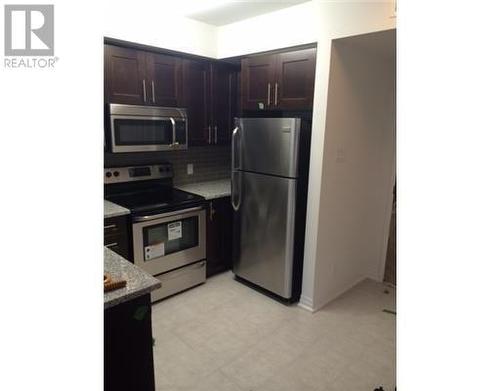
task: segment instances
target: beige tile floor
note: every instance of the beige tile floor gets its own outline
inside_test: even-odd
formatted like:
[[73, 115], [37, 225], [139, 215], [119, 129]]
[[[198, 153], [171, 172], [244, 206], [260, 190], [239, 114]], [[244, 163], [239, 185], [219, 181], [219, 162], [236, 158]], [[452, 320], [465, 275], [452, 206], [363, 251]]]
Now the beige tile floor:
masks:
[[227, 272], [209, 279], [206, 284], [153, 305], [153, 321], [155, 374], [157, 391], [371, 391], [380, 385], [387, 391], [395, 389], [395, 338], [396, 316], [384, 312], [383, 308], [395, 310], [395, 291], [389, 287], [389, 294], [384, 293], [385, 286], [369, 280], [364, 281], [317, 313], [312, 314], [296, 306], [285, 306], [233, 280], [231, 272]]

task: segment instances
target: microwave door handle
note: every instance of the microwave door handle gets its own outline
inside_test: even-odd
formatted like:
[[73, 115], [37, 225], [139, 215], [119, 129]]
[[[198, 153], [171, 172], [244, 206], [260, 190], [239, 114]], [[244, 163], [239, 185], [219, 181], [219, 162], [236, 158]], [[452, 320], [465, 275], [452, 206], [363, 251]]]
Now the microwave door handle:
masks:
[[172, 117], [170, 117], [170, 120], [172, 124], [172, 144], [170, 145], [177, 145], [178, 143], [176, 141], [176, 122], [174, 118]]

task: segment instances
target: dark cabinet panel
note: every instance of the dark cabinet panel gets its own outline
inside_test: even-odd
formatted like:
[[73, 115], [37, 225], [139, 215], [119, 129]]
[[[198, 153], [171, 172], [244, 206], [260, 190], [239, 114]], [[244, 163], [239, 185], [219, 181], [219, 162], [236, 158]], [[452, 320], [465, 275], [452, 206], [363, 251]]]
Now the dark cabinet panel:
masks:
[[154, 370], [153, 343], [150, 293], [129, 301], [104, 310], [104, 391], [155, 391]]
[[224, 198], [216, 199], [209, 201], [207, 217], [207, 277], [231, 269], [232, 263], [232, 218], [233, 214], [229, 196]]
[[105, 45], [105, 101], [111, 103], [134, 104], [146, 104], [146, 78], [145, 53], [137, 50], [113, 46], [109, 45]]
[[189, 60], [183, 60], [182, 73], [183, 71], [183, 97], [182, 106], [186, 107], [188, 118], [188, 141], [189, 145], [202, 145], [206, 144], [209, 137], [209, 108], [210, 82], [209, 80], [210, 66], [209, 62]]
[[314, 89], [314, 82], [316, 58], [316, 49], [307, 49], [305, 50], [297, 51], [278, 54], [276, 66], [277, 72], [277, 81], [275, 87], [275, 105], [282, 109], [295, 109], [312, 108]]
[[272, 92], [275, 81], [275, 71], [276, 55], [262, 55], [259, 56], [244, 58], [241, 64], [241, 101], [242, 109], [246, 110], [267, 109], [272, 107]]
[[182, 67], [182, 60], [177, 57], [153, 53], [147, 53], [147, 86], [150, 93], [148, 100], [152, 105], [168, 106], [172, 106], [176, 107], [180, 105], [182, 90], [182, 79], [181, 75]]
[[312, 109], [314, 84], [316, 57], [315, 48], [268, 55], [260, 55], [246, 58], [241, 61], [241, 109], [246, 110]]
[[238, 70], [229, 64], [217, 63], [212, 64], [211, 81], [211, 93], [212, 135], [211, 140], [213, 144], [229, 144], [231, 139], [231, 134], [234, 122], [234, 118], [237, 114], [237, 94]]
[[104, 246], [115, 252], [120, 255], [126, 259], [130, 260], [129, 239], [129, 232], [128, 216], [118, 216], [104, 219]]

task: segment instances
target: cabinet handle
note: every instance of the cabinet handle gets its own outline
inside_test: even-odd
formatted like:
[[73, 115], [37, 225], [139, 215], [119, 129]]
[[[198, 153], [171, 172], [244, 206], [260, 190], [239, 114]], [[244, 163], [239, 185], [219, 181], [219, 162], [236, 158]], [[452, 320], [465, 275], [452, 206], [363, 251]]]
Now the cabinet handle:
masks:
[[155, 96], [155, 86], [154, 81], [151, 81], [152, 91], [152, 97], [153, 103], [156, 103]]
[[119, 244], [116, 242], [115, 242], [113, 243], [111, 243], [104, 246], [107, 248], [115, 247]]
[[211, 125], [208, 126], [208, 133], [209, 131], [208, 139], [209, 137], [208, 143], [211, 144]]
[[268, 94], [267, 105], [269, 106], [271, 105], [270, 101], [271, 99], [270, 94], [271, 96], [271, 85], [272, 84], [268, 83]]
[[214, 144], [217, 144], [218, 132], [218, 128], [216, 124], [215, 127], [215, 140]]
[[105, 225], [104, 227], [105, 231], [107, 229], [116, 228], [116, 224], [112, 224], [110, 225]]
[[215, 214], [215, 209], [213, 208], [213, 204], [214, 203], [210, 202], [210, 221], [213, 221], [213, 217]]
[[147, 100], [146, 89], [145, 79], [144, 78], [142, 82], [143, 86], [143, 98], [145, 104]]
[[278, 84], [276, 81], [275, 86], [275, 106], [277, 106], [278, 102]]

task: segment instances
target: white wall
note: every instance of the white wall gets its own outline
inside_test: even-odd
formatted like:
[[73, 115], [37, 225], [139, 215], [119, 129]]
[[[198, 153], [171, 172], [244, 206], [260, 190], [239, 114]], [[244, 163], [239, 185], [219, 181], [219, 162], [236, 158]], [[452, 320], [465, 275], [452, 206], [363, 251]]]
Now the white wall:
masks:
[[174, 50], [213, 58], [217, 58], [217, 27], [197, 21], [175, 14], [175, 3], [170, 1], [154, 2], [144, 0], [140, 2], [103, 2], [102, 11], [105, 16], [103, 26], [104, 36], [162, 48]]
[[222, 58], [270, 50], [315, 42], [325, 38], [332, 39], [361, 34], [368, 32], [394, 28], [394, 19], [390, 17], [394, 14], [394, 1], [358, 1], [354, 2], [315, 0], [231, 24], [219, 27], [217, 33], [217, 46], [218, 58]]
[[321, 211], [318, 219], [316, 256], [313, 277], [312, 301], [308, 296], [306, 303], [315, 310], [319, 308], [361, 280], [368, 277], [380, 280], [382, 277], [391, 208], [395, 166], [395, 68], [394, 57], [390, 50], [395, 40], [394, 30], [333, 41], [332, 47], [331, 66], [323, 154], [319, 207]]

